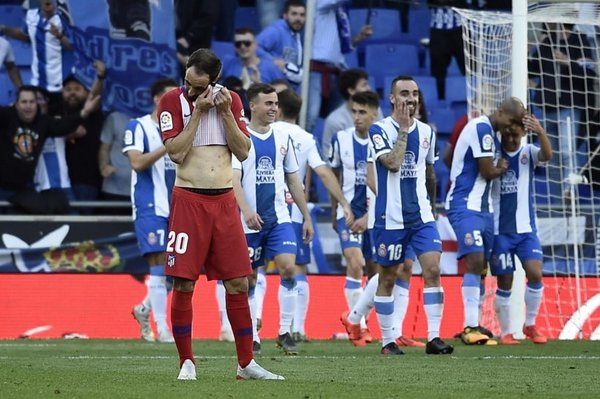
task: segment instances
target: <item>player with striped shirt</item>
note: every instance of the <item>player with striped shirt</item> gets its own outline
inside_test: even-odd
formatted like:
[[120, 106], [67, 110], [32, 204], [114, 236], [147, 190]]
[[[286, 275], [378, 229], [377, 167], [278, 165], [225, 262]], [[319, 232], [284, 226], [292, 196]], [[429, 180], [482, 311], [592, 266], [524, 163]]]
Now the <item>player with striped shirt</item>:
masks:
[[[551, 144], [543, 128], [535, 116], [526, 114], [523, 118], [523, 126], [514, 126], [500, 132], [500, 143], [496, 143], [499, 149], [500, 157], [508, 162], [507, 171], [492, 183], [492, 197], [494, 209], [494, 242], [490, 264], [492, 274], [497, 277], [498, 286], [496, 291], [495, 306], [501, 330], [500, 344], [520, 344], [514, 339], [510, 324], [510, 308], [509, 304], [515, 266], [515, 254], [521, 262], [527, 277], [525, 293], [526, 317], [523, 333], [536, 344], [544, 344], [547, 340], [536, 328], [535, 323], [543, 293], [543, 254], [537, 231], [533, 206], [533, 189], [534, 170], [539, 163], [549, 161], [552, 157]], [[527, 129], [537, 134], [539, 145], [521, 143]]]
[[451, 186], [447, 195], [446, 204], [449, 220], [456, 234], [458, 245], [457, 259], [465, 258], [466, 264], [466, 271], [463, 277], [462, 289], [465, 319], [463, 332], [460, 337], [465, 344], [485, 344], [490, 338], [479, 330], [479, 310], [481, 274], [490, 258], [494, 240], [493, 209], [490, 196], [492, 180], [501, 176], [506, 172], [508, 164], [504, 158], [494, 161], [495, 149], [494, 135], [496, 131], [501, 131], [514, 125], [521, 126], [525, 110], [523, 105], [517, 98], [509, 98], [503, 102], [491, 116], [485, 115], [472, 119], [464, 128], [455, 145], [450, 176]]
[[[333, 135], [330, 149], [330, 163], [336, 172], [346, 199], [351, 204], [354, 220], [353, 224], [346, 224], [342, 213], [342, 209], [336, 200], [332, 197], [332, 218], [333, 226], [339, 237], [343, 255], [346, 261], [346, 276], [344, 288], [344, 292], [349, 311], [353, 309], [363, 292], [362, 283], [363, 269], [366, 259], [372, 259], [372, 248], [371, 237], [368, 233], [368, 210], [367, 163], [369, 155], [370, 142], [368, 129], [378, 116], [379, 99], [376, 93], [368, 91], [353, 94], [350, 104], [354, 126], [338, 132]], [[365, 318], [361, 316], [360, 321], [361, 336], [366, 341], [371, 341]], [[341, 316], [344, 320], [348, 311]], [[354, 339], [355, 345], [360, 340]]]
[[[278, 120], [271, 125], [276, 130], [282, 130], [288, 132], [293, 141], [296, 155], [299, 166], [298, 174], [300, 179], [305, 185], [305, 192], [308, 187], [307, 180], [307, 173], [316, 173], [330, 193], [341, 205], [346, 223], [350, 225], [353, 221], [352, 209], [345, 198], [334, 174], [321, 157], [314, 136], [303, 129], [296, 124], [302, 103], [301, 97], [290, 88], [278, 93], [279, 107]], [[307, 266], [310, 262], [310, 247], [308, 243], [304, 243], [302, 237], [302, 229], [304, 221], [302, 213], [292, 198], [288, 197], [288, 202], [292, 202], [290, 208], [292, 224], [295, 232], [298, 249], [296, 255], [296, 279], [298, 291], [298, 297], [293, 321], [292, 336], [295, 342], [307, 342], [304, 326], [308, 307], [309, 295], [309, 286], [307, 278]]]
[[127, 156], [132, 169], [131, 192], [134, 226], [141, 253], [148, 263], [150, 274], [147, 284], [148, 294], [147, 299], [133, 308], [132, 314], [140, 324], [142, 336], [145, 340], [154, 341], [154, 335], [148, 319], [150, 310], [152, 311], [157, 328], [159, 342], [175, 342], [167, 323], [167, 291], [164, 267], [171, 191], [175, 180], [175, 165], [167, 155], [166, 149], [162, 142], [156, 107], [164, 93], [179, 86], [173, 79], [159, 79], [152, 84], [150, 91], [154, 105], [153, 113], [131, 120], [128, 124], [123, 139], [123, 153]]
[[413, 78], [399, 75], [392, 82], [390, 98], [392, 105], [392, 115], [370, 126], [369, 134], [375, 151], [375, 167], [377, 179], [377, 194], [375, 208], [374, 240], [377, 262], [380, 266], [379, 282], [374, 302], [377, 316], [382, 332], [382, 354], [398, 355], [403, 353], [398, 347], [393, 324], [394, 298], [392, 294], [398, 267], [405, 261], [407, 245], [412, 246], [422, 267], [424, 283], [423, 301], [428, 323], [428, 341], [425, 348], [427, 354], [451, 354], [454, 348], [438, 338], [443, 308], [443, 289], [440, 284], [440, 265], [441, 241], [435, 225], [433, 211], [435, 204], [435, 176], [433, 165], [436, 159], [436, 136], [431, 127], [417, 120], [414, 116], [418, 108], [419, 89]]
[[[251, 312], [253, 307], [253, 289], [256, 283], [256, 268], [265, 265], [265, 259], [273, 259], [281, 275], [279, 290], [280, 323], [277, 344], [286, 354], [293, 355], [298, 354], [297, 347], [291, 336], [291, 326], [296, 306], [297, 294], [295, 275], [295, 261], [297, 250], [296, 236], [293, 229], [286, 201], [286, 184], [294, 201], [298, 206], [304, 218], [302, 237], [305, 244], [311, 241], [313, 234], [313, 226], [304, 196], [303, 185], [297, 173], [299, 168], [291, 137], [287, 131], [271, 127], [278, 113], [278, 98], [274, 88], [268, 84], [256, 83], [248, 89], [247, 96], [252, 113], [248, 129], [251, 137], [251, 146], [248, 158], [241, 162], [234, 158], [233, 167], [233, 180], [235, 195], [241, 211], [242, 222], [246, 236], [250, 258], [255, 273], [249, 277]], [[256, 318], [253, 314], [254, 341], [258, 338], [256, 331]]]

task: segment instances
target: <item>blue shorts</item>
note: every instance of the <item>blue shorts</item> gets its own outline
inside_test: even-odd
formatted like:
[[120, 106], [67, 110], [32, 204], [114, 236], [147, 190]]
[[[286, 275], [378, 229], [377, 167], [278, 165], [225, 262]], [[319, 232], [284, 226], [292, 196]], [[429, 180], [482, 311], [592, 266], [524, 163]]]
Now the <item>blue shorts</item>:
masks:
[[516, 268], [514, 255], [518, 256], [519, 260], [523, 263], [530, 260], [543, 260], [543, 254], [541, 245], [538, 237], [536, 233], [525, 233], [521, 234], [503, 234], [495, 236], [494, 244], [490, 263], [491, 267], [491, 272], [494, 276], [514, 273]]
[[417, 227], [398, 230], [388, 230], [375, 228], [373, 236], [376, 249], [376, 262], [383, 267], [388, 267], [397, 265], [403, 263], [411, 246], [417, 256], [427, 252], [436, 251], [441, 253], [442, 246], [440, 237], [434, 222], [430, 222]]
[[342, 252], [346, 249], [351, 248], [360, 248], [363, 254], [366, 259], [371, 259], [372, 250], [372, 246], [369, 234], [368, 233], [369, 229], [361, 234], [356, 234], [351, 232], [347, 226], [344, 218], [337, 219], [337, 231], [340, 241]]
[[310, 244], [304, 243], [303, 238], [303, 223], [292, 222], [297, 244], [296, 263], [298, 265], [306, 265], [310, 263], [311, 259]]
[[265, 258], [272, 259], [279, 254], [286, 253], [296, 255], [297, 249], [296, 237], [291, 223], [281, 223], [269, 229], [264, 229], [259, 232], [255, 233], [246, 234], [249, 254], [253, 269], [265, 265]]
[[492, 213], [484, 213], [467, 210], [463, 210], [455, 212], [448, 212], [448, 218], [457, 238], [458, 246], [457, 259], [460, 259], [466, 255], [472, 253], [484, 253], [485, 260], [489, 261], [491, 256], [494, 240], [494, 222]]
[[166, 247], [166, 237], [168, 230], [168, 218], [154, 215], [148, 215], [146, 216], [138, 216], [134, 221], [134, 227], [141, 254], [144, 255], [151, 253], [164, 252]]

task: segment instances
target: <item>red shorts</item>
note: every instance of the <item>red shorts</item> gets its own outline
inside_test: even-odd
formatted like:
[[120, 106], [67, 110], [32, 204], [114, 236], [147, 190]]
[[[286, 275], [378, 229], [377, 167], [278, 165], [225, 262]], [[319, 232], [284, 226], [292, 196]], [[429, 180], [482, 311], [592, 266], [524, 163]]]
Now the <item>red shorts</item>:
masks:
[[174, 187], [172, 194], [169, 227], [169, 231], [167, 239], [165, 275], [193, 280], [197, 280], [203, 266], [209, 280], [227, 280], [246, 276], [252, 274], [247, 244], [240, 218], [239, 210], [233, 190], [223, 194], [215, 195], [205, 195], [192, 192], [179, 187]]

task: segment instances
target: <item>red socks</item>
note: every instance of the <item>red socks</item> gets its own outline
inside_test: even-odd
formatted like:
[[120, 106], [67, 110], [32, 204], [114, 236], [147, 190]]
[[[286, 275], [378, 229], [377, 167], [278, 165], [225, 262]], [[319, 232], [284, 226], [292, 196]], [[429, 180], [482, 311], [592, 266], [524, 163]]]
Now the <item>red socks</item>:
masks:
[[195, 364], [195, 360], [192, 351], [192, 327], [193, 311], [192, 302], [193, 292], [184, 292], [173, 290], [171, 308], [171, 316], [172, 330], [180, 360], [180, 367], [186, 359], [191, 359]]
[[246, 367], [252, 361], [253, 357], [252, 346], [253, 348], [253, 332], [247, 293], [232, 294], [226, 293], [226, 308], [228, 317], [234, 334], [237, 354], [238, 358], [238, 362], [241, 367]]

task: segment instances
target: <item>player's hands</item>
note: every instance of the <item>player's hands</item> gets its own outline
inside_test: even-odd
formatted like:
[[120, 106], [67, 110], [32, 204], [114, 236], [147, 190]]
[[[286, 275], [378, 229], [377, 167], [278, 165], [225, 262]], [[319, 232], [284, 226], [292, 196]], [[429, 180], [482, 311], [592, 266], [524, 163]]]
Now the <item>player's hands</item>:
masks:
[[303, 228], [303, 240], [305, 244], [307, 244], [311, 242], [313, 238], [314, 234], [314, 230], [312, 222], [312, 220], [308, 219], [304, 221]]
[[213, 101], [213, 94], [212, 92], [213, 88], [210, 84], [196, 99], [194, 102], [194, 111], [199, 110], [197, 111], [203, 113], [214, 107], [215, 105]]
[[410, 115], [409, 106], [406, 101], [402, 101], [399, 106], [398, 113], [397, 118], [398, 116], [398, 120], [400, 127], [401, 132], [404, 131], [408, 131], [410, 127], [412, 120], [411, 116]]
[[354, 222], [354, 216], [351, 207], [347, 202], [346, 204], [342, 206], [345, 220], [347, 226], [349, 226], [353, 224]]
[[507, 160], [503, 158], [499, 158], [501, 159], [498, 159], [496, 167], [502, 170], [502, 173], [505, 173], [508, 168], [508, 164], [509, 165]]
[[227, 112], [231, 110], [232, 99], [231, 94], [227, 88], [223, 87], [220, 91], [215, 94], [213, 98], [214, 105], [216, 106], [218, 112], [222, 113]]
[[368, 223], [368, 215], [366, 212], [366, 214], [362, 216], [362, 217], [355, 220], [352, 224], [348, 226], [351, 232], [355, 234], [360, 234], [364, 233], [367, 229]]
[[245, 218], [246, 225], [251, 229], [256, 231], [260, 231], [262, 228], [263, 221], [259, 214], [255, 212], [251, 212]]
[[532, 114], [528, 114], [524, 116], [522, 121], [525, 128], [527, 130], [533, 131], [535, 134], [539, 134], [544, 132], [544, 130], [538, 119]]
[[60, 40], [63, 34], [62, 33], [55, 24], [51, 23], [49, 23], [50, 27], [49, 28], [50, 33], [58, 39]]
[[107, 177], [113, 175], [117, 170], [113, 165], [107, 164], [106, 163], [100, 170], [102, 177]]
[[274, 57], [273, 62], [280, 70], [284, 71], [286, 67], [286, 62], [281, 58], [275, 58]]

